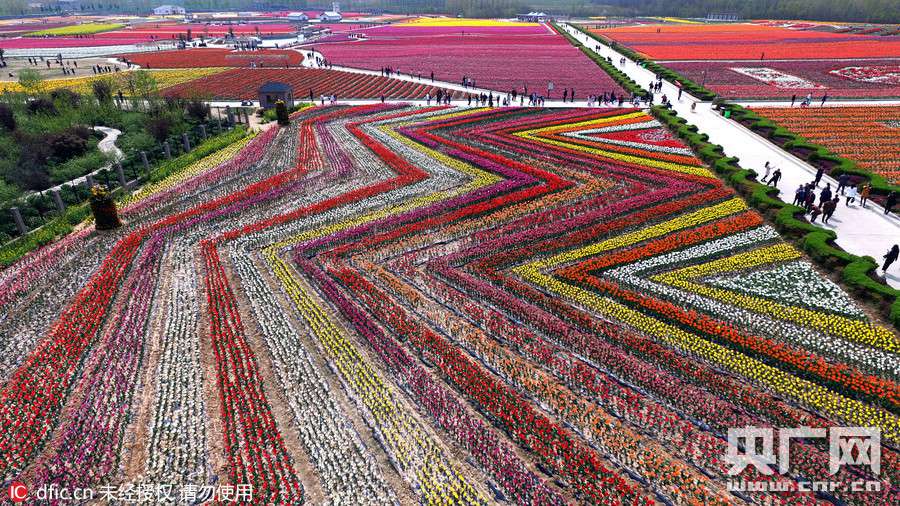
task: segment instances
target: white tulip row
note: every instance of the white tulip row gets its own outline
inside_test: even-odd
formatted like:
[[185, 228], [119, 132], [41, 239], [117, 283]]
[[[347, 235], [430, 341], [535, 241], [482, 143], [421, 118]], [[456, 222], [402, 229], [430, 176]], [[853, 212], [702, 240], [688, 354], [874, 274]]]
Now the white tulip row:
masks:
[[200, 345], [197, 335], [199, 316], [197, 265], [193, 250], [178, 244], [171, 248], [163, 270], [170, 273], [171, 283], [163, 320], [162, 347], [156, 373], [156, 397], [150, 429], [147, 459], [145, 465], [145, 477], [152, 483], [205, 484], [210, 471], [207, 455], [206, 407], [203, 398], [203, 378], [200, 360]]
[[798, 260], [763, 270], [749, 273], [742, 273], [738, 276], [717, 276], [706, 280], [706, 283], [739, 292], [745, 292], [769, 298], [790, 305], [804, 306], [833, 312], [857, 319], [866, 319], [866, 315], [844, 291], [834, 283], [817, 272], [809, 262]]

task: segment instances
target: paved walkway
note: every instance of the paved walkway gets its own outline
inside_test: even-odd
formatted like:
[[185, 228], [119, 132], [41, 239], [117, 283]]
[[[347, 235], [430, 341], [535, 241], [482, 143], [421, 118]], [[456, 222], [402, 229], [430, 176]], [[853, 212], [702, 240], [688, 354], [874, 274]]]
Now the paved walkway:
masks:
[[[122, 133], [120, 130], [108, 127], [96, 126], [92, 128], [106, 135], [98, 143], [98, 149], [103, 153], [111, 156], [113, 161], [90, 173], [91, 176], [95, 175], [105, 169], [111, 169], [114, 162], [124, 158], [123, 152], [117, 147], [115, 143], [117, 139]], [[62, 188], [64, 186], [75, 186], [81, 184], [86, 180], [88, 175], [85, 175], [80, 177], [58, 185], [45, 191]]]
[[[656, 97], [666, 94], [672, 102], [674, 110], [690, 123], [696, 125], [700, 132], [708, 134], [710, 142], [721, 145], [727, 155], [739, 158], [741, 167], [755, 170], [762, 176], [764, 163], [768, 161], [782, 171], [782, 179], [779, 185], [782, 200], [791, 202], [798, 186], [812, 181], [816, 171], [813, 167], [736, 122], [725, 118], [713, 110], [710, 102], [704, 102], [686, 93], [677, 101], [678, 89], [674, 84], [664, 80], [662, 92]], [[883, 208], [870, 202], [866, 209], [858, 205], [847, 207], [842, 200], [829, 224], [822, 226], [836, 231], [838, 238], [836, 242], [845, 250], [857, 255], [868, 255], [880, 262], [884, 254], [895, 244], [900, 242], [900, 217], [884, 215]], [[568, 25], [562, 24], [564, 28], [588, 48], [604, 57], [610, 57], [617, 66], [623, 55], [600, 43]], [[625, 66], [618, 67], [640, 85], [646, 87], [655, 77], [654, 73], [627, 59]], [[894, 288], [900, 288], [900, 274], [896, 272], [888, 275], [885, 280]], [[829, 182], [833, 190], [838, 185], [834, 179], [824, 176], [819, 189]], [[691, 112], [691, 104], [697, 103], [696, 111]]]

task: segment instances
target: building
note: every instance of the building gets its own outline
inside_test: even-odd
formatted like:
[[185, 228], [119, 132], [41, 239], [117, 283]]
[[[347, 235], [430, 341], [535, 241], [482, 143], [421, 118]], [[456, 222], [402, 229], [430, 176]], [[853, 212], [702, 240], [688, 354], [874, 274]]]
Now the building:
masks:
[[310, 19], [307, 14], [303, 12], [290, 12], [287, 16], [288, 21], [293, 22], [306, 22]]
[[261, 86], [258, 91], [259, 101], [260, 107], [267, 109], [275, 107], [276, 102], [280, 100], [284, 102], [286, 107], [290, 108], [294, 105], [292, 89], [290, 85], [280, 82], [270, 81]]
[[162, 5], [153, 9], [154, 15], [164, 16], [171, 15], [183, 15], [187, 13], [184, 7], [173, 5]]
[[327, 11], [319, 14], [319, 20], [322, 22], [326, 22], [330, 23], [339, 22], [342, 20], [342, 16], [339, 12], [331, 11]]
[[322, 22], [327, 22], [331, 23], [335, 22], [339, 22], [342, 20], [342, 16], [340, 13], [340, 7], [338, 2], [334, 2], [332, 5], [332, 10], [324, 12], [319, 15], [319, 20]]

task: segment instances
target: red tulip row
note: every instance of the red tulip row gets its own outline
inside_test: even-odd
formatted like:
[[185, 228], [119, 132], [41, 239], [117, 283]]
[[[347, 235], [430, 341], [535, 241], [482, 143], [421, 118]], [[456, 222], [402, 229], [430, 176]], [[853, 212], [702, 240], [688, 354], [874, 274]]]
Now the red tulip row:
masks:
[[[308, 100], [311, 95], [316, 102], [321, 95], [335, 95], [339, 100], [348, 99], [379, 99], [382, 95], [387, 99], [397, 100], [412, 99], [424, 99], [426, 95], [435, 96], [440, 88], [419, 82], [405, 81], [367, 74], [360, 74], [333, 70], [304, 68], [276, 69], [256, 68], [258, 69], [235, 69], [172, 86], [162, 91], [167, 96], [186, 98], [197, 96], [209, 97], [220, 100], [254, 100], [258, 98], [257, 90], [266, 82], [277, 81], [289, 84], [293, 90], [294, 100]], [[453, 92], [456, 99], [461, 97], [460, 92]]]

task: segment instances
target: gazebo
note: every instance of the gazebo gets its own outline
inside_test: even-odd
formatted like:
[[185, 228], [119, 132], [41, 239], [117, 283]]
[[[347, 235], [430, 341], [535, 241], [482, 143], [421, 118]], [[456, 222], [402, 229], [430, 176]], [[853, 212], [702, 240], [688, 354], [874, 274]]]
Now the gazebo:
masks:
[[267, 109], [274, 107], [277, 101], [283, 101], [288, 108], [294, 107], [292, 87], [286, 83], [271, 81], [261, 86], [258, 91], [259, 101], [260, 107]]

